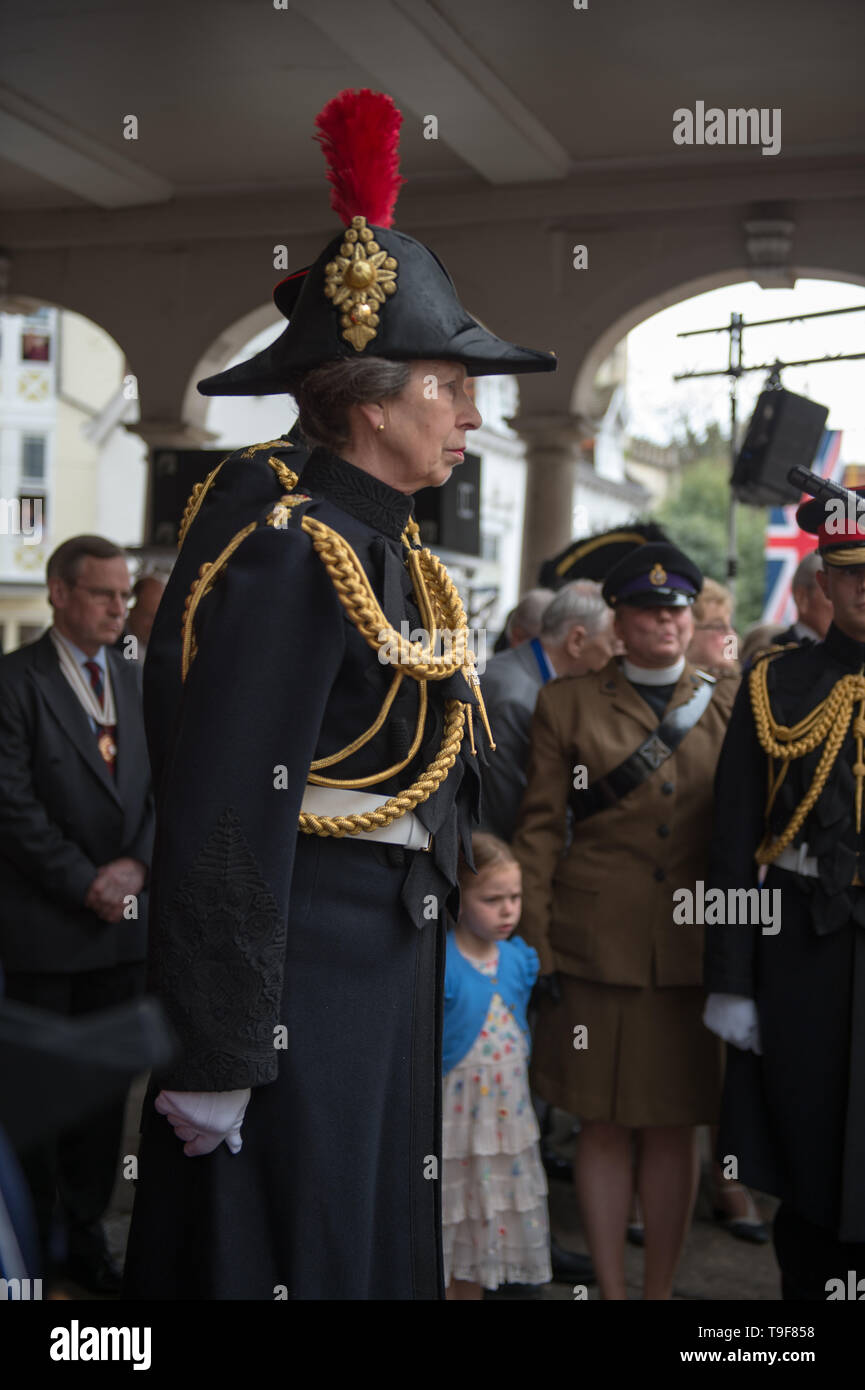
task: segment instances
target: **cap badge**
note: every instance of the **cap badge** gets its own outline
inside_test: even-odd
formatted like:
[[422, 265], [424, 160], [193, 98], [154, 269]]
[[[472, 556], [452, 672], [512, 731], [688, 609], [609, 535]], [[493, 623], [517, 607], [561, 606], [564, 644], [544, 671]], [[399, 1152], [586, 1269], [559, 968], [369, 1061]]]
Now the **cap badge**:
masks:
[[660, 563], [656, 563], [652, 568], [649, 574], [649, 581], [654, 586], [661, 586], [666, 584], [667, 580], [667, 574]]
[[376, 336], [380, 321], [376, 308], [385, 302], [386, 297], [396, 292], [397, 260], [378, 246], [364, 216], [355, 216], [346, 232], [337, 258], [326, 265], [324, 295], [333, 301], [334, 307], [341, 308], [342, 336], [360, 353]]

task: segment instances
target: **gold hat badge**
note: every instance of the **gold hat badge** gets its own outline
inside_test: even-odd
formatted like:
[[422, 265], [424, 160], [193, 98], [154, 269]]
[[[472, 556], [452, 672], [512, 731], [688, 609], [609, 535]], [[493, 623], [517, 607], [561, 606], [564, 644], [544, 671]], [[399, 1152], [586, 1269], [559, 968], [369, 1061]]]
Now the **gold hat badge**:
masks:
[[658, 562], [652, 568], [649, 574], [649, 581], [654, 586], [661, 586], [667, 583], [667, 573]]
[[339, 256], [325, 266], [325, 295], [332, 300], [335, 307], [344, 310], [341, 314], [342, 335], [359, 353], [375, 338], [380, 321], [376, 308], [385, 303], [386, 297], [397, 292], [396, 273], [398, 266], [396, 259], [380, 248], [363, 216], [355, 216], [346, 232]]

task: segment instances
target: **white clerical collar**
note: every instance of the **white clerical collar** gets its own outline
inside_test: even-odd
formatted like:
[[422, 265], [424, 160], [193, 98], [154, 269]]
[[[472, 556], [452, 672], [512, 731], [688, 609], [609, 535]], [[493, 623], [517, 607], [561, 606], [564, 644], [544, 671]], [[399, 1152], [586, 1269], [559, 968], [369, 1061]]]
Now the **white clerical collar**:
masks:
[[685, 659], [682, 655], [673, 665], [662, 668], [642, 668], [636, 665], [625, 656], [622, 661], [622, 670], [624, 675], [630, 682], [650, 686], [662, 686], [676, 683], [683, 673], [685, 666]]

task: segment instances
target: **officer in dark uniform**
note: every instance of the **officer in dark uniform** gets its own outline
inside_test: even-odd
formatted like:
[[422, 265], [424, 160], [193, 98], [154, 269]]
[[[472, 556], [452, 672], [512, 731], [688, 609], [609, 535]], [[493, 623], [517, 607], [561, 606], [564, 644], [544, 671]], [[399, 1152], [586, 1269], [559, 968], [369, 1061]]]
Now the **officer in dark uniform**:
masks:
[[[466, 313], [444, 268], [427, 247], [391, 229], [398, 113], [387, 97], [343, 92], [317, 120], [344, 228], [309, 269], [297, 273], [290, 327], [256, 358], [200, 383], [203, 394], [296, 394], [303, 433], [312, 448], [299, 480], [281, 476], [282, 493], [227, 534], [207, 519], [228, 514], [231, 490], [245, 482], [240, 462], [196, 491], [184, 520], [181, 560], [159, 612], [146, 669], [146, 701], [158, 794], [150, 979], [183, 1045], [178, 1062], [157, 1077], [145, 1102], [139, 1180], [127, 1259], [126, 1296], [141, 1298], [442, 1298], [439, 1192], [442, 968], [445, 909], [458, 912], [456, 858], [478, 820], [480, 739], [490, 741], [459, 596], [439, 561], [420, 545], [410, 493], [448, 478], [480, 416], [465, 391], [466, 375], [552, 370], [555, 357], [498, 340]], [[369, 167], [370, 128], [385, 176], [350, 179], [352, 168]], [[266, 445], [264, 468], [293, 470], [292, 455]]]
[[761, 922], [748, 926], [727, 912], [727, 923], [706, 926], [707, 1024], [729, 1041], [719, 1155], [736, 1157], [741, 1180], [782, 1199], [773, 1231], [785, 1299], [825, 1300], [850, 1269], [865, 1272], [865, 859], [863, 852], [863, 784], [865, 780], [865, 530], [835, 517], [836, 504], [811, 501], [798, 508], [801, 529], [816, 535], [824, 567], [816, 579], [833, 606], [834, 620], [822, 643], [760, 655], [738, 695], [718, 767], [711, 885], [730, 897], [730, 889], [757, 889], [759, 866], [768, 866], [761, 901]]

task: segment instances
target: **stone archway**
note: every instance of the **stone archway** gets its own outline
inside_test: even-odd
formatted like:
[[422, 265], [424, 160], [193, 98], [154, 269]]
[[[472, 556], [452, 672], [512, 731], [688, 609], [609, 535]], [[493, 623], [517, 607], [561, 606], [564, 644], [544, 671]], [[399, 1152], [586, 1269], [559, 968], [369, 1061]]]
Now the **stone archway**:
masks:
[[197, 392], [197, 382], [205, 377], [219, 372], [261, 332], [278, 321], [285, 323], [272, 303], [258, 306], [235, 320], [221, 332], [198, 359], [190, 373], [182, 399], [182, 419], [194, 431], [203, 431], [206, 438], [206, 421], [210, 400]]

